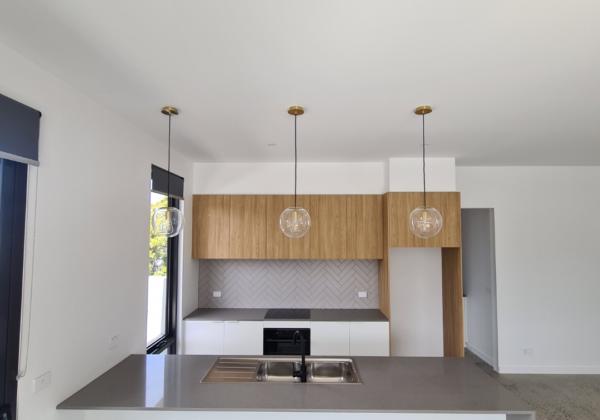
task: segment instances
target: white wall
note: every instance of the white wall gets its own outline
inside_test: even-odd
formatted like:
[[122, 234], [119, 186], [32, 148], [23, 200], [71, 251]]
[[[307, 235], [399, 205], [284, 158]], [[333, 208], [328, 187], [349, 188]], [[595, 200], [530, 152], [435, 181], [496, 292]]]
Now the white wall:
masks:
[[439, 357], [443, 356], [443, 333], [441, 252], [439, 248], [392, 248], [389, 255], [390, 300], [391, 308], [391, 356], [416, 356]]
[[[34, 280], [27, 374], [19, 383], [19, 420], [48, 420], [66, 418], [67, 414], [55, 411], [55, 405], [128, 355], [145, 351], [146, 295], [147, 274], [150, 164], [154, 163], [165, 166], [166, 142], [156, 141], [121, 118], [76, 91], [15, 52], [0, 44], [0, 92], [42, 111], [37, 194], [37, 222], [34, 226], [31, 212], [27, 220], [28, 238], [35, 237], [35, 244], [27, 242], [27, 249], [35, 252], [26, 256], [34, 264], [27, 266], [24, 288], [25, 300]], [[191, 259], [191, 238], [184, 237], [183, 258], [183, 312], [189, 312], [197, 306], [197, 272]], [[191, 195], [192, 163], [175, 154], [174, 171], [186, 178], [186, 195]], [[52, 384], [37, 394], [32, 393], [32, 379], [48, 371], [52, 371]], [[109, 350], [109, 340], [114, 336], [119, 336], [117, 348]], [[186, 219], [186, 229], [190, 231], [191, 217]], [[157, 104], [157, 118], [163, 118], [159, 112], [161, 104]], [[27, 326], [25, 321], [24, 331], [26, 339]]]
[[494, 214], [493, 209], [462, 209], [462, 232], [463, 278], [463, 288], [468, 309], [464, 312], [466, 347], [497, 370], [497, 351], [496, 304], [495, 263]]
[[457, 172], [457, 185], [462, 194], [462, 206], [466, 208], [489, 207], [495, 209], [496, 259], [498, 313], [499, 368], [501, 372], [580, 373], [600, 373], [600, 255], [598, 241], [600, 234], [600, 219], [597, 215], [600, 204], [600, 167], [458, 167]]
[[[402, 192], [411, 191], [422, 191], [423, 187], [422, 168], [422, 158], [390, 158], [388, 164], [388, 189], [385, 191], [398, 191]], [[456, 191], [455, 164], [455, 158], [426, 158], [426, 179], [428, 191]]]
[[[422, 191], [422, 161], [418, 158], [392, 158], [385, 162], [298, 162], [298, 194], [381, 194], [388, 191]], [[293, 162], [213, 162], [211, 163], [195, 163], [194, 168], [194, 194], [293, 194], [293, 181], [294, 169]], [[426, 158], [427, 189], [431, 191], [455, 191], [455, 158]]]
[[[293, 194], [294, 188], [294, 162], [262, 162], [252, 163], [218, 162], [216, 163], [195, 163], [194, 168], [194, 193], [199, 194]], [[380, 194], [384, 192], [385, 178], [385, 164], [381, 162], [337, 162], [331, 163], [299, 162], [298, 167], [298, 194]]]

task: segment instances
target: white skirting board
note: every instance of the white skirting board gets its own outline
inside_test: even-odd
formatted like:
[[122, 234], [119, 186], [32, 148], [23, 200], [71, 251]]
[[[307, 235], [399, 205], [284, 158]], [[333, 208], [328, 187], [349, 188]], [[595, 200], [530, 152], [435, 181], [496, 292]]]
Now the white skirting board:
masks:
[[576, 365], [572, 366], [568, 365], [501, 365], [499, 367], [499, 373], [506, 374], [563, 374], [567, 375], [571, 374], [589, 374], [596, 375], [600, 374], [600, 365]]

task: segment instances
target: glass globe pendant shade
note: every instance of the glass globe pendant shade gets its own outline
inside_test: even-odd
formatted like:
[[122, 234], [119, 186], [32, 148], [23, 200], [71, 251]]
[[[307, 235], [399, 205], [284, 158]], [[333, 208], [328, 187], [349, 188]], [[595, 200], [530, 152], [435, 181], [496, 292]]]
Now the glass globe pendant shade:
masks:
[[441, 214], [437, 209], [430, 207], [422, 207], [422, 206], [414, 209], [410, 214], [410, 231], [416, 236], [423, 239], [427, 239], [435, 236], [440, 233], [443, 226], [443, 219]]
[[152, 229], [155, 235], [174, 237], [178, 235], [182, 230], [184, 218], [181, 210], [175, 207], [163, 207], [155, 209], [152, 219]]
[[311, 222], [311, 218], [307, 210], [301, 207], [288, 207], [281, 214], [279, 220], [280, 229], [284, 235], [290, 238], [302, 238], [310, 230]]

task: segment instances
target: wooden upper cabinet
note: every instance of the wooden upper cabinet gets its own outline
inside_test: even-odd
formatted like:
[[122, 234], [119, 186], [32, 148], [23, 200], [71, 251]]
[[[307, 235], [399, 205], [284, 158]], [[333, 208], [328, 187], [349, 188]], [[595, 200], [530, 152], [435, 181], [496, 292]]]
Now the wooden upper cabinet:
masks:
[[200, 259], [383, 259], [383, 213], [382, 196], [374, 195], [306, 195], [298, 196], [298, 205], [307, 209], [311, 217], [311, 229], [303, 238], [291, 239], [285, 236], [279, 228], [279, 216], [284, 209], [293, 205], [293, 195], [195, 195], [194, 199], [193, 244], [193, 257]]
[[230, 195], [229, 226], [229, 258], [236, 259], [262, 259], [266, 258], [267, 215], [266, 217], [267, 203], [266, 196], [254, 195]]
[[192, 250], [193, 258], [200, 259], [217, 259], [229, 257], [229, 243], [230, 221], [229, 213], [230, 209], [230, 196], [220, 195], [216, 195], [200, 196], [196, 195], [193, 199], [193, 227]]
[[343, 195], [311, 195], [309, 212], [311, 216], [311, 228], [310, 257], [313, 259], [344, 259], [349, 258], [347, 247], [347, 196]]
[[350, 195], [346, 196], [347, 218], [347, 258], [354, 259], [383, 259], [383, 197], [380, 195]]
[[440, 211], [443, 217], [443, 227], [439, 235], [429, 239], [422, 239], [415, 236], [409, 229], [409, 215], [413, 209], [423, 204], [423, 196], [421, 192], [391, 192], [386, 194], [387, 198], [388, 236], [389, 247], [461, 247], [461, 205], [459, 192], [427, 192], [427, 205], [433, 207]]
[[[291, 239], [285, 236], [280, 229], [279, 222], [279, 217], [283, 210], [294, 205], [294, 197], [290, 195], [274, 195], [267, 196], [266, 225], [267, 230], [266, 237], [266, 254], [268, 259], [310, 259], [310, 247], [311, 229], [303, 238]], [[312, 217], [310, 199], [308, 196], [298, 196], [297, 200], [297, 204], [307, 209]]]

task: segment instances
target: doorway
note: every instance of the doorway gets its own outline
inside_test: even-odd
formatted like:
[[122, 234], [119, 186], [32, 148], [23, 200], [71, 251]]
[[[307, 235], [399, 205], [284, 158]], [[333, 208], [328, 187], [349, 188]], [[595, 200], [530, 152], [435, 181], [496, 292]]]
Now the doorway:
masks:
[[463, 274], [463, 286], [465, 298], [465, 348], [488, 364], [496, 371], [498, 371], [497, 299], [496, 288], [495, 239], [494, 208], [483, 208], [481, 209], [461, 209], [462, 225], [462, 252]]

